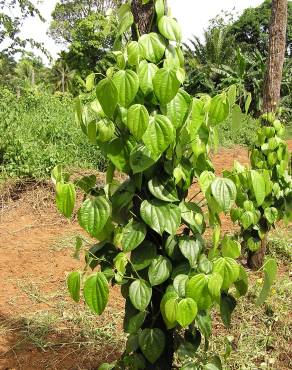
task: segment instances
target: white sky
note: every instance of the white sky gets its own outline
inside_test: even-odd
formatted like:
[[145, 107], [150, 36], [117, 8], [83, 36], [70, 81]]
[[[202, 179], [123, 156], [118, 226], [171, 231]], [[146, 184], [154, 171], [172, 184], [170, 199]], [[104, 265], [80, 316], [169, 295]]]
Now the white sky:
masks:
[[[213, 18], [223, 10], [230, 11], [232, 10], [237, 13], [241, 13], [245, 8], [257, 6], [263, 2], [263, 0], [167, 0], [172, 10], [172, 14], [178, 21], [182, 29], [183, 35], [183, 40], [186, 41], [193, 35], [201, 37], [204, 29], [208, 27], [208, 21]], [[37, 41], [43, 42], [54, 58], [56, 58], [61, 49], [46, 33], [49, 26], [51, 13], [58, 0], [43, 0], [41, 4], [37, 5], [47, 22], [43, 23], [36, 18], [31, 18], [26, 20], [22, 28], [22, 36], [32, 38]], [[33, 1], [37, 4], [37, 0]]]

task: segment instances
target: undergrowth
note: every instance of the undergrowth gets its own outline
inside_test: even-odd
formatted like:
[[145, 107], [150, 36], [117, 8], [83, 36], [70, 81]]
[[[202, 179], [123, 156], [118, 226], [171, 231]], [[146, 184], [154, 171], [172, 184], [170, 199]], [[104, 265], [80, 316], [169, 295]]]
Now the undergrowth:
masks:
[[105, 160], [99, 152], [83, 138], [81, 133], [74, 121], [73, 103], [71, 96], [61, 95], [53, 95], [46, 93], [39, 94], [30, 92], [25, 93], [19, 99], [7, 89], [1, 89], [0, 94], [0, 128], [1, 132], [0, 143], [0, 178], [15, 177], [25, 177], [39, 179], [48, 178], [53, 167], [62, 162], [70, 167], [87, 168], [94, 168], [102, 171], [105, 167]]

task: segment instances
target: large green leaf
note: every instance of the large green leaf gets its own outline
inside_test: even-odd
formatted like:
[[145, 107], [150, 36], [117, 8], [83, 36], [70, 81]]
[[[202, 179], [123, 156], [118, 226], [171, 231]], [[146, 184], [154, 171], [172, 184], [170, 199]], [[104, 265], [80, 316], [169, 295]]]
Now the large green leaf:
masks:
[[170, 120], [174, 126], [176, 128], [177, 128], [181, 127], [184, 122], [185, 119], [189, 109], [190, 99], [189, 95], [183, 90], [180, 89], [173, 99], [167, 104], [164, 110], [164, 112]]
[[138, 144], [138, 145], [134, 147], [130, 154], [130, 165], [132, 169], [134, 174], [143, 172], [145, 170], [152, 166], [156, 161], [153, 157], [152, 154], [148, 148], [142, 144]]
[[237, 241], [232, 239], [225, 235], [222, 241], [222, 253], [223, 257], [229, 257], [235, 259], [239, 257], [241, 253], [241, 244]]
[[105, 114], [110, 118], [112, 117], [117, 105], [118, 101], [118, 91], [115, 85], [111, 79], [109, 78], [105, 78], [98, 83], [96, 90], [96, 94], [99, 102]]
[[272, 285], [276, 278], [277, 274], [277, 264], [276, 260], [272, 259], [268, 259], [263, 266], [264, 276], [265, 274], [263, 287], [258, 298], [256, 302], [257, 305], [260, 305], [264, 303], [269, 294]]
[[[175, 311], [177, 307], [176, 300], [178, 297], [177, 293], [173, 290], [168, 291], [168, 289], [165, 294], [163, 296], [160, 305], [160, 310], [164, 321], [168, 329], [170, 329], [176, 326], [176, 322], [174, 317]], [[166, 303], [167, 305], [168, 314], [166, 316]]]
[[153, 260], [156, 256], [157, 252], [156, 247], [154, 244], [149, 241], [143, 241], [142, 244], [131, 253], [131, 261], [136, 271], [142, 270], [150, 265]]
[[132, 150], [130, 141], [126, 142], [121, 138], [116, 138], [105, 144], [106, 146], [105, 145], [106, 152], [108, 157], [118, 170], [122, 171], [126, 173], [130, 170], [129, 165], [129, 159], [130, 151]]
[[175, 277], [173, 282], [173, 286], [175, 290], [180, 297], [184, 297], [185, 295], [186, 284], [188, 280], [189, 276], [184, 274], [180, 274]]
[[138, 41], [139, 43], [142, 47], [144, 57], [149, 61], [154, 63], [158, 63], [162, 58], [164, 54], [166, 46], [166, 44], [162, 36], [156, 33], [152, 32], [151, 33], [145, 34], [140, 37]]
[[145, 145], [150, 151], [154, 157], [154, 158], [160, 156], [167, 148], [173, 141], [175, 136], [174, 128], [170, 120], [166, 117], [162, 115], [157, 115], [151, 118], [148, 127], [143, 136], [142, 139]]
[[182, 219], [188, 224], [191, 226], [194, 226], [199, 233], [202, 233], [204, 225], [204, 220], [201, 209], [200, 208], [196, 203], [182, 201], [179, 205], [181, 212]]
[[145, 60], [140, 62], [138, 70], [138, 74], [140, 85], [140, 87], [144, 95], [147, 95], [153, 91], [153, 79], [155, 75], [158, 70], [158, 68], [155, 64], [146, 62]]
[[127, 48], [128, 64], [133, 65], [135, 65], [134, 66], [138, 64], [141, 51], [141, 47], [139, 43], [136, 41], [130, 41], [132, 42], [128, 43]]
[[269, 208], [265, 208], [264, 213], [265, 217], [271, 225], [277, 221], [278, 215], [278, 210], [274, 207], [267, 207]]
[[185, 258], [187, 258], [189, 262], [191, 267], [194, 268], [197, 266], [197, 261], [202, 249], [202, 241], [193, 237], [188, 236], [184, 236], [180, 238], [179, 243], [179, 247], [181, 251]]
[[103, 119], [97, 122], [96, 127], [96, 140], [103, 142], [107, 142], [111, 140], [114, 136], [115, 128], [114, 123], [110, 120], [106, 118]]
[[174, 98], [178, 91], [180, 86], [180, 82], [177, 78], [176, 74], [176, 70], [172, 69], [160, 68], [156, 73], [153, 79], [154, 92], [160, 103], [164, 105], [170, 102]]
[[229, 104], [227, 96], [224, 92], [212, 98], [209, 109], [209, 122], [214, 125], [216, 125], [226, 120], [229, 114]]
[[206, 113], [204, 108], [205, 106], [204, 101], [200, 99], [194, 98], [192, 102], [192, 114], [191, 118], [188, 123], [187, 128], [188, 131], [192, 139], [193, 138], [194, 138], [201, 126], [205, 121], [205, 119]]
[[181, 218], [180, 212], [180, 208], [170, 203], [168, 204], [156, 199], [154, 199], [150, 201], [146, 200], [142, 202], [140, 212], [141, 216], [145, 223], [151, 227], [154, 230], [161, 235], [165, 230], [170, 234], [175, 234], [176, 231], [180, 224]]
[[96, 237], [102, 230], [106, 224], [110, 216], [111, 212], [111, 207], [108, 201], [105, 197], [99, 196], [98, 197], [86, 199], [83, 203], [81, 207], [78, 212], [78, 219], [80, 226], [88, 232], [92, 237]]
[[155, 9], [157, 16], [158, 21], [164, 14], [165, 12], [165, 7], [164, 0], [156, 0], [155, 3]]
[[122, 234], [121, 244], [124, 252], [128, 252], [133, 250], [139, 246], [143, 241], [145, 239], [146, 233], [146, 228], [145, 224], [131, 220], [124, 228]]
[[162, 16], [159, 21], [158, 23], [158, 27], [161, 34], [166, 38], [172, 41], [175, 41], [179, 42], [181, 41], [182, 35], [180, 27], [176, 21], [176, 20], [168, 16]]
[[118, 17], [119, 21], [118, 24], [118, 28], [117, 32], [118, 36], [120, 36], [124, 33], [130, 28], [134, 21], [133, 15], [131, 11], [131, 8], [129, 4], [124, 4], [119, 8], [118, 13]]
[[86, 303], [92, 311], [100, 315], [104, 310], [108, 301], [108, 297], [109, 293], [108, 283], [106, 278], [102, 272], [97, 272], [97, 273], [87, 278], [84, 284], [83, 292], [84, 298]]
[[211, 295], [214, 299], [219, 299], [223, 280], [222, 276], [219, 273], [215, 272], [208, 276], [208, 289]]
[[58, 182], [56, 184], [56, 202], [58, 210], [62, 213], [65, 217], [70, 218], [72, 214], [74, 207], [76, 198], [76, 194], [74, 184], [70, 183], [66, 183]]
[[209, 294], [208, 285], [208, 277], [204, 274], [198, 274], [194, 276], [187, 282], [186, 287], [186, 297], [192, 298], [197, 304], [199, 310], [207, 309], [211, 307], [212, 303], [211, 295]]
[[209, 171], [203, 171], [200, 175], [199, 180], [199, 184], [202, 191], [205, 194], [209, 188], [211, 184], [215, 178], [215, 174], [213, 172]]
[[264, 203], [265, 195], [265, 179], [263, 175], [257, 171], [255, 170], [251, 170], [250, 173], [250, 177], [253, 190], [257, 203], [258, 206], [262, 205], [263, 201]]
[[236, 187], [232, 180], [225, 178], [215, 178], [211, 184], [211, 188], [212, 194], [220, 207], [225, 213], [230, 210], [234, 203], [236, 198], [237, 190], [236, 192]]
[[222, 288], [224, 290], [228, 289], [234, 282], [238, 279], [240, 270], [239, 271], [239, 266], [235, 260], [231, 258], [227, 257], [221, 257], [214, 261], [214, 272], [216, 272], [220, 274], [223, 279]]
[[129, 288], [129, 296], [132, 303], [135, 308], [141, 311], [144, 311], [150, 302], [152, 294], [152, 289], [148, 282], [144, 281], [146, 280], [139, 279], [132, 282]]
[[138, 91], [139, 87], [139, 79], [137, 75], [134, 71], [128, 69], [126, 70], [121, 70], [116, 73], [115, 74], [112, 79], [112, 80], [116, 87], [118, 92], [118, 103], [124, 107], [128, 107], [135, 97]]
[[148, 183], [148, 187], [152, 195], [156, 197], [158, 199], [168, 202], [173, 202], [178, 201], [178, 197], [177, 192], [174, 181], [170, 178], [166, 176], [160, 176], [158, 177], [153, 177]]
[[196, 302], [191, 298], [183, 298], [178, 304], [176, 315], [176, 319], [179, 324], [183, 327], [185, 327], [191, 324], [194, 320], [197, 314], [198, 310]]
[[169, 259], [160, 255], [160, 256], [155, 257], [151, 263], [148, 270], [148, 275], [150, 283], [153, 286], [158, 285], [162, 283], [168, 279], [171, 273], [172, 269], [172, 265]]
[[81, 275], [79, 271], [74, 271], [70, 273], [67, 278], [67, 286], [71, 297], [75, 302], [79, 302], [80, 298], [80, 287]]
[[151, 329], [147, 328], [140, 332], [139, 335], [139, 346], [143, 354], [150, 363], [155, 363], [158, 358], [159, 358], [163, 351], [165, 346], [165, 337], [163, 331], [157, 328]]
[[136, 104], [131, 106], [128, 110], [127, 115], [127, 126], [129, 130], [135, 138], [136, 140], [140, 141], [148, 126], [149, 122], [149, 115], [147, 110], [144, 105]]

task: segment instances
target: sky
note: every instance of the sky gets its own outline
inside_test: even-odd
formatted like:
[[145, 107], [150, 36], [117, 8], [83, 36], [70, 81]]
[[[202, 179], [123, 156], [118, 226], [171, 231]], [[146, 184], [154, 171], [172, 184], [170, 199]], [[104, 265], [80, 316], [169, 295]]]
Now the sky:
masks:
[[[223, 10], [228, 11], [232, 11], [236, 14], [240, 14], [245, 8], [258, 6], [264, 0], [167, 0], [172, 11], [172, 15], [177, 19], [182, 29], [183, 37], [183, 41], [186, 41], [194, 35], [202, 37], [204, 29], [208, 28], [208, 21], [213, 18]], [[57, 0], [44, 0], [37, 6], [46, 20], [46, 23], [41, 22], [38, 18], [33, 18], [28, 19], [24, 22], [21, 35], [24, 37], [32, 38], [38, 42], [42, 42], [52, 55], [54, 59], [56, 59], [60, 50], [60, 46], [56, 45], [52, 39], [46, 34], [50, 23], [51, 15]], [[48, 61], [44, 58], [43, 58], [47, 65]], [[37, 0], [33, 1], [37, 4]]]

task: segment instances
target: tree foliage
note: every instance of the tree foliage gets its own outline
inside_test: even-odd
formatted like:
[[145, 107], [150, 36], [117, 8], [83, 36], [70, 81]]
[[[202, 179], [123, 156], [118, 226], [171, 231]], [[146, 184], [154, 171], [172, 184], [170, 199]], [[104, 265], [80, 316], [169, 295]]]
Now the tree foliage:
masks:
[[50, 33], [54, 40], [59, 43], [64, 44], [72, 43], [76, 37], [76, 28], [79, 22], [96, 13], [101, 14], [105, 16], [107, 11], [110, 9], [115, 9], [121, 4], [122, 0], [83, 0], [79, 1], [75, 0], [62, 0], [56, 4], [55, 8], [52, 13], [52, 21], [50, 27]]

